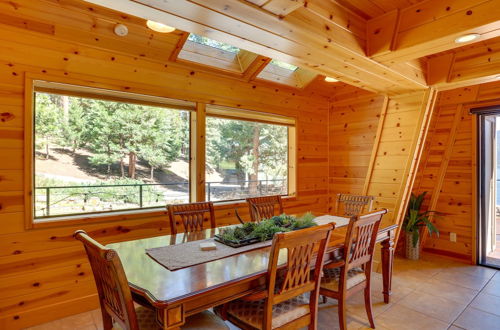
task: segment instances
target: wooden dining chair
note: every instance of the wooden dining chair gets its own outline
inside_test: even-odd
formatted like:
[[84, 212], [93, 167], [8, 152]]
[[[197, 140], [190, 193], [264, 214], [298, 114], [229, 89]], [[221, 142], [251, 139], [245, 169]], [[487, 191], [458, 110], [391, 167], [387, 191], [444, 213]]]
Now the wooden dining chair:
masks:
[[364, 289], [365, 308], [371, 327], [375, 328], [372, 311], [371, 292], [371, 278], [373, 254], [379, 227], [383, 216], [388, 211], [385, 209], [374, 212], [360, 216], [353, 216], [350, 221], [347, 231], [344, 247], [344, 256], [341, 260], [325, 265], [323, 270], [324, 276], [321, 281], [320, 292], [326, 302], [326, 296], [338, 300], [338, 309], [340, 329], [346, 329], [345, 308], [346, 300], [351, 296], [357, 292]]
[[365, 212], [371, 212], [373, 207], [373, 202], [375, 198], [372, 196], [357, 195], [345, 194], [337, 194], [335, 213], [337, 215], [342, 215], [350, 217], [353, 216], [357, 216]]
[[282, 199], [280, 195], [275, 195], [273, 196], [268, 196], [248, 198], [246, 200], [249, 206], [250, 216], [252, 222], [259, 222], [263, 219], [267, 219], [272, 217], [283, 213], [283, 206]]
[[[117, 329], [116, 325], [125, 330], [147, 330], [152, 329], [156, 330], [163, 329], [156, 318], [156, 313], [153, 307], [150, 308], [142, 307], [135, 308], [133, 299], [123, 267], [119, 257], [116, 251], [105, 247], [93, 239], [84, 230], [77, 230], [73, 236], [82, 242], [84, 246], [93, 272], [100, 303], [104, 330]], [[187, 318], [185, 326], [181, 329], [228, 329], [227, 325], [221, 319], [211, 312], [205, 311]]]
[[177, 222], [176, 217], [180, 218], [180, 222], [183, 226], [185, 233], [204, 230], [204, 224], [208, 217], [210, 228], [215, 228], [216, 226], [213, 203], [211, 202], [199, 202], [197, 203], [177, 204], [171, 205], [167, 205], [171, 230], [171, 234], [173, 235], [177, 233]]
[[[318, 301], [318, 293], [324, 256], [334, 224], [324, 225], [291, 232], [275, 234], [270, 253], [266, 285], [261, 291], [226, 304], [219, 311], [220, 315], [238, 327], [244, 329], [296, 329], [308, 326], [311, 329], [316, 329]], [[279, 261], [279, 254], [282, 249], [287, 251], [287, 262], [283, 266]], [[314, 271], [310, 271], [313, 264], [315, 266]], [[308, 299], [303, 295], [309, 293]], [[278, 277], [278, 269], [282, 275]]]

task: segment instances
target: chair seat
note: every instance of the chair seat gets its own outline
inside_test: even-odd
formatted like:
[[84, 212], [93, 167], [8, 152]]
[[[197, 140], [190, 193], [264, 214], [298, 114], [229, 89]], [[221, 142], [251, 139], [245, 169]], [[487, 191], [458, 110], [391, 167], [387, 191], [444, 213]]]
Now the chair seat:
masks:
[[213, 313], [208, 311], [206, 311], [187, 317], [185, 324], [180, 328], [187, 330], [200, 330], [204, 329], [223, 330], [230, 329], [223, 320]]
[[[195, 330], [208, 329], [221, 330], [225, 330], [229, 329], [225, 322], [214, 314], [208, 311], [206, 311], [193, 315], [187, 318], [185, 323], [180, 329]], [[137, 319], [139, 326], [139, 330], [158, 330], [162, 329], [156, 322], [155, 311], [144, 307], [137, 307], [136, 310]], [[122, 330], [116, 323], [112, 330]]]
[[[273, 305], [272, 315], [272, 329], [277, 328], [282, 326], [301, 317], [310, 313], [309, 303], [307, 299], [303, 298], [302, 295], [280, 303]], [[228, 303], [227, 310], [227, 314], [246, 324], [258, 329], [262, 329], [263, 316], [265, 300], [251, 301], [238, 300]]]
[[[339, 287], [339, 283], [341, 268], [332, 268], [330, 269], [323, 269], [324, 275], [321, 282], [321, 289], [325, 289], [333, 291], [338, 291]], [[346, 283], [346, 290], [366, 280], [365, 272], [360, 268], [354, 268], [348, 271], [348, 277]]]

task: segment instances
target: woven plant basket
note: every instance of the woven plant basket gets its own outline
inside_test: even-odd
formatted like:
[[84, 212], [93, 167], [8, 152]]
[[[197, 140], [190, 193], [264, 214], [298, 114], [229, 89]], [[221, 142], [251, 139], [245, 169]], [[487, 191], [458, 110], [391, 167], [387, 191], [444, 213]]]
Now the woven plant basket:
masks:
[[418, 239], [414, 248], [413, 241], [413, 237], [411, 234], [407, 234], [405, 238], [406, 238], [405, 242], [406, 248], [406, 258], [412, 260], [418, 260], [419, 258], [420, 246], [419, 241]]

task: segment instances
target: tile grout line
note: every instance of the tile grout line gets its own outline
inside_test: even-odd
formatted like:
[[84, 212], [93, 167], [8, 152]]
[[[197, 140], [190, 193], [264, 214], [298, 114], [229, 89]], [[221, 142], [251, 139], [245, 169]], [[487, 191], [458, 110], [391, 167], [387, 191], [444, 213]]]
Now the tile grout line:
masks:
[[[487, 282], [483, 285], [481, 289], [477, 291], [477, 292], [470, 301], [463, 309], [459, 314], [452, 322], [448, 323], [448, 330], [451, 326], [455, 326], [462, 329], [464, 328], [459, 327], [454, 324], [471, 304], [478, 295], [483, 292], [484, 288], [490, 283], [495, 275], [493, 275], [493, 276], [489, 278]], [[433, 316], [414, 309], [410, 307], [406, 307], [416, 312], [417, 312], [439, 321], [444, 323], [444, 321], [437, 318]], [[438, 281], [441, 281], [438, 279], [436, 279], [436, 276], [441, 273], [442, 273], [444, 269], [443, 269], [429, 277]], [[477, 309], [478, 308], [470, 307], [480, 311], [485, 312], [491, 315], [496, 315], [491, 313]], [[464, 286], [459, 285], [457, 286], [475, 291], [477, 290], [475, 290]], [[475, 275], [469, 274], [465, 274], [471, 276], [478, 277], [480, 277]], [[416, 289], [414, 289], [414, 292], [423, 292]], [[387, 310], [381, 313], [382, 314], [383, 314], [388, 311]]]
[[[451, 324], [450, 326], [457, 326], [453, 323], [455, 323], [465, 311], [466, 309], [470, 307], [475, 309], [478, 310], [480, 309], [478, 309], [470, 306], [477, 297], [478, 296], [481, 294], [486, 287], [492, 280], [496, 273], [484, 284], [484, 285], [478, 292], [474, 297], [467, 305], [462, 311]], [[485, 312], [492, 315], [496, 315], [485, 311], [480, 310], [480, 311]], [[460, 326], [459, 328], [461, 328]]]

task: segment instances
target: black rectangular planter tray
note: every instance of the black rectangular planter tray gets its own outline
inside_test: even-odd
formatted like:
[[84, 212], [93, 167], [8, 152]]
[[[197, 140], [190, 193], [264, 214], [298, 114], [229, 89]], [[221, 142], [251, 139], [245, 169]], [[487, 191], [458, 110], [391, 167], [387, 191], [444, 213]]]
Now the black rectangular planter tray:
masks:
[[257, 243], [261, 242], [260, 239], [256, 238], [246, 239], [238, 241], [230, 241], [222, 239], [222, 237], [218, 234], [217, 233], [214, 237], [215, 241], [219, 242], [225, 245], [235, 248], [237, 248]]

